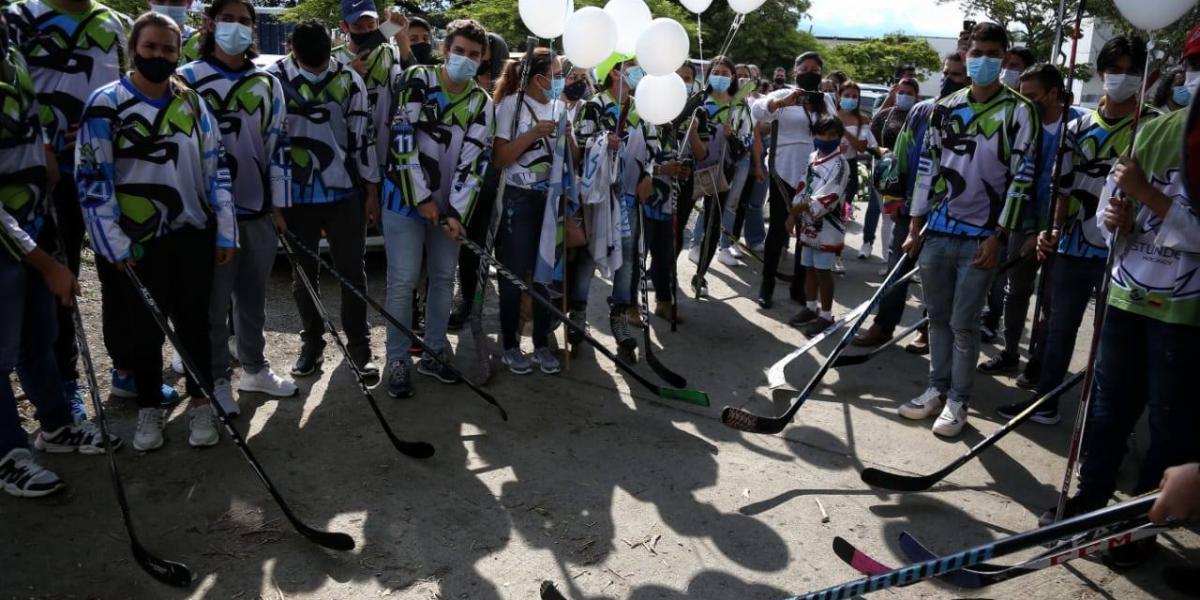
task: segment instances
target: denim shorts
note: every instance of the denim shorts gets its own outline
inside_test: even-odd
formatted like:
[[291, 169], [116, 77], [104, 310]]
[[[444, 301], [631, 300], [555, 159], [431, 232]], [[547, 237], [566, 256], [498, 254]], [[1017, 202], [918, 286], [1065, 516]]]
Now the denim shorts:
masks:
[[835, 252], [822, 251], [818, 249], [807, 246], [803, 246], [801, 252], [801, 265], [807, 268], [813, 268], [819, 270], [832, 270], [834, 264]]

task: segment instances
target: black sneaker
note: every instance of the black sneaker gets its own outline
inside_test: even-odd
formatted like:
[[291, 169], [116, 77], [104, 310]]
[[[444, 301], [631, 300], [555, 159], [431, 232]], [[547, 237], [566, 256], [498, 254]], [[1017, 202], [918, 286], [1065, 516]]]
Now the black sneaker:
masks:
[[1017, 372], [1019, 365], [1019, 357], [1002, 353], [995, 357], [978, 365], [977, 370], [981, 373], [993, 375], [1010, 374]]
[[773, 297], [775, 285], [774, 279], [768, 279], [764, 278], [760, 286], [757, 299], [756, 300], [761, 309], [767, 310], [773, 307]]
[[[1030, 418], [1034, 422], [1047, 425], [1052, 425], [1057, 424], [1061, 420], [1056, 402], [1048, 402], [1039, 407]], [[1034, 399], [1022, 402], [1014, 403], [1002, 406], [997, 409], [997, 414], [1003, 418], [1011, 420], [1023, 412], [1036, 401]]]
[[309, 343], [307, 342], [302, 344], [300, 353], [291, 370], [291, 375], [301, 377], [312, 375], [323, 362], [324, 343]]
[[410, 366], [407, 361], [395, 361], [390, 364], [387, 391], [388, 396], [395, 398], [410, 398], [414, 396], [414, 391], [411, 380]]
[[1151, 537], [1120, 545], [1113, 548], [1101, 555], [1101, 561], [1112, 570], [1119, 571], [1131, 569], [1139, 566], [1151, 558], [1159, 548], [1155, 537]]
[[820, 317], [819, 313], [806, 306], [805, 306], [795, 315], [788, 320], [789, 325], [800, 327], [818, 319]]
[[818, 318], [810, 321], [802, 327], [802, 333], [808, 337], [813, 337], [818, 335], [834, 324], [833, 319], [822, 317], [818, 317]]
[[582, 309], [570, 310], [568, 317], [572, 324], [576, 325], [579, 329], [572, 327], [568, 327], [567, 332], [568, 341], [571, 346], [578, 346], [584, 342], [584, 333], [587, 329], [586, 316], [586, 311]]
[[471, 306], [467, 303], [465, 303], [455, 310], [449, 315], [447, 327], [448, 331], [457, 331], [461, 330], [469, 318]]
[[454, 371], [451, 365], [451, 356], [449, 352], [444, 352], [436, 360], [433, 355], [426, 353], [417, 365], [417, 372], [424, 375], [432, 377], [445, 384], [455, 384], [461, 381], [456, 371]]

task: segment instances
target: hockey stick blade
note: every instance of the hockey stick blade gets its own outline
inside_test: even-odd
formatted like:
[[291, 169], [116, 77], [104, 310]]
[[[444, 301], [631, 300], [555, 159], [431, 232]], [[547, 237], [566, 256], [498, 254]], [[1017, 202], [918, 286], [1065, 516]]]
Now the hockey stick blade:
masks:
[[1040, 397], [1019, 414], [1015, 416], [990, 435], [973, 446], [964, 454], [937, 472], [928, 475], [914, 476], [893, 473], [870, 467], [863, 470], [860, 476], [863, 482], [873, 487], [903, 492], [922, 491], [928, 489], [965, 464], [978, 456], [1032, 416], [1044, 404], [1063, 395], [1083, 379], [1085, 372], [1081, 371], [1065, 380], [1054, 389]]
[[686, 388], [687, 384], [687, 380], [680, 375], [672, 371], [664, 365], [660, 361], [650, 348], [650, 341], [646, 340], [646, 346], [647, 350], [645, 354], [647, 363], [656, 374], [665, 382], [673, 388]]
[[893, 568], [882, 564], [856, 548], [848, 541], [838, 535], [833, 541], [832, 545], [834, 553], [837, 557], [857, 571], [865, 575], [874, 575], [883, 573], [893, 570]]
[[540, 599], [543, 600], [567, 600], [557, 589], [554, 583], [545, 579], [541, 584], [540, 589]]
[[866, 353], [854, 355], [843, 355], [838, 357], [833, 366], [836, 367], [860, 365], [867, 362], [880, 353], [895, 345], [913, 333], [922, 326], [928, 323], [928, 317], [923, 317], [922, 319], [893, 336], [891, 339]]
[[765, 417], [751, 413], [742, 409], [731, 407], [724, 407], [721, 416], [722, 423], [733, 429], [750, 433], [775, 434], [783, 431], [790, 419], [779, 417]]
[[131, 550], [135, 560], [143, 570], [159, 581], [168, 585], [181, 588], [189, 587], [194, 579], [193, 572], [184, 564], [160, 558], [150, 553], [136, 540], [131, 540]]
[[710, 400], [705, 392], [695, 390], [687, 389], [660, 387], [658, 392], [658, 396], [664, 399], [678, 401], [703, 407], [710, 407]]

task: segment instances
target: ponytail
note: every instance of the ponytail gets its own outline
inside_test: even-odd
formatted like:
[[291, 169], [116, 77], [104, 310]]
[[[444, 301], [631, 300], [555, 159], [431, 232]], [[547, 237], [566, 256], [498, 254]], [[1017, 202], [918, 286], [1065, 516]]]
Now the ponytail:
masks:
[[523, 84], [527, 84], [529, 82], [522, 82], [522, 69], [526, 61], [530, 61], [529, 77], [531, 78], [535, 75], [546, 75], [550, 72], [552, 55], [548, 47], [537, 47], [531, 51], [527, 51], [521, 60], [509, 60], [505, 65], [500, 76], [495, 85], [493, 101], [498, 105], [504, 98], [517, 92]]

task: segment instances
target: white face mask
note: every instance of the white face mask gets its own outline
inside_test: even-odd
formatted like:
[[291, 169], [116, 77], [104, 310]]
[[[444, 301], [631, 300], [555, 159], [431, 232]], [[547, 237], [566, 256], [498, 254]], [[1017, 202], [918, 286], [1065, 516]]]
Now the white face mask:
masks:
[[1019, 88], [1020, 80], [1020, 72], [1013, 69], [1005, 69], [1001, 72], [1000, 79], [1001, 83], [1006, 86], [1015, 89]]
[[1185, 75], [1185, 85], [1188, 89], [1194, 98], [1200, 91], [1200, 71], [1187, 71]]
[[1128, 100], [1134, 95], [1138, 93], [1142, 86], [1142, 78], [1134, 75], [1122, 75], [1108, 74], [1104, 76], [1103, 90], [1106, 96], [1118, 103], [1122, 103]]

